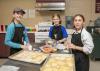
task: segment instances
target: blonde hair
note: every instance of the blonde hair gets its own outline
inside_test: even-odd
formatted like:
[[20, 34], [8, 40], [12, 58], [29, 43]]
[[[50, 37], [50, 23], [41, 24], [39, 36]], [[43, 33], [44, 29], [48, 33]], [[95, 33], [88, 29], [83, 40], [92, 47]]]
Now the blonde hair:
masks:
[[[60, 19], [59, 24], [61, 24], [62, 20], [61, 22], [61, 18], [59, 14], [54, 14], [52, 17], [52, 19], [56, 16]], [[54, 25], [54, 22], [51, 23]]]

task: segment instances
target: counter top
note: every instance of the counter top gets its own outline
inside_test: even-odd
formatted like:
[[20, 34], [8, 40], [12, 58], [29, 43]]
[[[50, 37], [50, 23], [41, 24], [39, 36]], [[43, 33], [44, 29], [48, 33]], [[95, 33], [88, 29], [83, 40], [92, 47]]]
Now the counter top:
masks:
[[0, 32], [1, 33], [7, 33], [5, 32]]
[[[67, 29], [65, 30], [69, 33], [67, 34], [72, 34], [73, 33], [73, 29]], [[26, 32], [29, 33], [49, 33], [47, 32]], [[0, 33], [7, 33], [5, 32], [1, 32], [0, 30]]]
[[[29, 33], [36, 33], [34, 32], [26, 32]], [[7, 33], [5, 32], [0, 32], [1, 33]]]
[[19, 70], [17, 71], [40, 71], [40, 69], [41, 65], [37, 64], [28, 63], [19, 61], [9, 59], [2, 65], [8, 65], [6, 66], [10, 65], [8, 66], [14, 66], [19, 67]]
[[[19, 61], [10, 59], [6, 59], [8, 60], [3, 64], [1, 65], [6, 65], [19, 67], [20, 69], [17, 71], [40, 71], [40, 70], [43, 65], [45, 61], [40, 64], [29, 63], [27, 62]], [[35, 48], [42, 46], [43, 44], [42, 43], [40, 44], [36, 43], [32, 46]], [[62, 49], [60, 52], [58, 51], [54, 53], [62, 53], [60, 54], [65, 53], [66, 55], [66, 52], [62, 52]], [[40, 50], [39, 48], [37, 49]]]

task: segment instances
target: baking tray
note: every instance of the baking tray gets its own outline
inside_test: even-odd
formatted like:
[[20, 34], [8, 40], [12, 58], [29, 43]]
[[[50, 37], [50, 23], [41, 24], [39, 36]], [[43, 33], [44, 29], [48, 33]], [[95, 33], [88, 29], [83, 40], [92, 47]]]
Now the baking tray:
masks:
[[22, 50], [21, 51], [10, 56], [9, 58], [15, 60], [26, 62], [37, 64], [41, 64], [49, 55], [50, 54], [46, 54], [41, 52], [32, 51]]
[[51, 54], [46, 60], [44, 64], [43, 65], [40, 70], [43, 71], [75, 71], [75, 66], [74, 55], [72, 54]]

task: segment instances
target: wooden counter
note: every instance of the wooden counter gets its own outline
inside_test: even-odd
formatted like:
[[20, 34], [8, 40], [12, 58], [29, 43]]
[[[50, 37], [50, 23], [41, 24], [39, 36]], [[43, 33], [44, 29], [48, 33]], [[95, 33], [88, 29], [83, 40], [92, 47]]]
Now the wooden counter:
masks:
[[7, 47], [4, 43], [5, 37], [5, 33], [3, 32], [4, 33], [0, 33], [0, 57], [8, 57], [10, 54], [10, 48]]

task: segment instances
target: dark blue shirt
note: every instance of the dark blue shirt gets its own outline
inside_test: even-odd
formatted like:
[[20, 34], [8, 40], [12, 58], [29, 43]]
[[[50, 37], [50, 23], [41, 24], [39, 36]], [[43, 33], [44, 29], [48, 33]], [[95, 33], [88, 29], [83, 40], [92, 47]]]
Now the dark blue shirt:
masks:
[[[63, 38], [67, 38], [68, 36], [67, 32], [64, 26], [61, 26], [61, 27]], [[51, 26], [50, 29], [49, 33], [49, 37], [52, 38], [52, 34], [53, 30], [52, 32], [54, 26]]]

